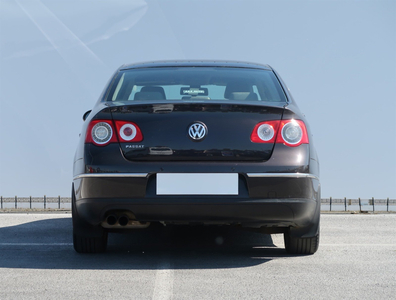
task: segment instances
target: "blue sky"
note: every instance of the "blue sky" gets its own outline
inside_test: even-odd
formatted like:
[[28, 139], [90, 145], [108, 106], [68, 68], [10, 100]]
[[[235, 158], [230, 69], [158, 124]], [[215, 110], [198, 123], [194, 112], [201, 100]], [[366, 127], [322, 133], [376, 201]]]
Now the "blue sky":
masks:
[[0, 0], [0, 131], [0, 195], [5, 196], [70, 195], [73, 159], [82, 123], [82, 114], [93, 106], [113, 72], [123, 63], [168, 59], [220, 59], [239, 60], [270, 64], [281, 74], [298, 104], [310, 122], [321, 163], [322, 197], [396, 198], [396, 1], [246, 1], [138, 0], [95, 1], [91, 0]]

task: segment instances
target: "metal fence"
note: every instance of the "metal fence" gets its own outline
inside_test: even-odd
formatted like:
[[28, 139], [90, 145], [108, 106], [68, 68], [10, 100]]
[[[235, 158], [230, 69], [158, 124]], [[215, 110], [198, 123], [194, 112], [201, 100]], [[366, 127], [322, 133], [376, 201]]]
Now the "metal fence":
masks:
[[[321, 199], [321, 212], [331, 211], [334, 212], [340, 211], [355, 212], [396, 212], [396, 199], [377, 199], [373, 198], [369, 199], [349, 199], [345, 198], [341, 199], [334, 199], [332, 197]], [[1, 196], [0, 201], [0, 209], [5, 210], [49, 210], [71, 210], [71, 197], [48, 197], [44, 195], [43, 197], [5, 197]]]
[[384, 199], [376, 199], [373, 197], [369, 199], [364, 199], [360, 198], [356, 199], [349, 199], [345, 198], [341, 199], [335, 199], [331, 198], [321, 199], [321, 211], [346, 211], [369, 212], [396, 212], [396, 199], [392, 199], [388, 198]]
[[16, 209], [21, 210], [26, 209], [30, 210], [37, 209], [43, 210], [42, 209], [54, 210], [52, 209], [62, 209], [64, 210], [71, 209], [71, 197], [60, 197], [62, 196], [54, 197], [48, 197], [45, 195], [42, 197], [17, 197], [19, 196], [11, 197], [6, 197], [0, 196], [0, 209], [7, 210], [12, 210]]

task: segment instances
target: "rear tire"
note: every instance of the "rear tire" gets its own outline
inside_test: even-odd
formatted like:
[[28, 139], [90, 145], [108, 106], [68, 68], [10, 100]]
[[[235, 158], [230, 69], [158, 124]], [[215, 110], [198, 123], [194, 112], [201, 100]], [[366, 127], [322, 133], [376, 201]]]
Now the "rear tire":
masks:
[[319, 232], [316, 236], [309, 238], [305, 238], [293, 237], [287, 232], [288, 233], [284, 233], [284, 239], [285, 247], [286, 251], [290, 254], [295, 254], [308, 255], [313, 254], [318, 250], [319, 244]]
[[106, 251], [107, 245], [107, 231], [106, 233], [105, 231], [101, 237], [89, 237], [78, 235], [74, 233], [73, 234], [73, 243], [75, 251], [79, 253], [102, 253]]
[[73, 232], [73, 245], [76, 252], [81, 253], [101, 253], [106, 251], [107, 246], [108, 234], [100, 225], [94, 226], [88, 223], [83, 219], [79, 217], [76, 207], [75, 198], [74, 187], [73, 185], [72, 192], [72, 210]]

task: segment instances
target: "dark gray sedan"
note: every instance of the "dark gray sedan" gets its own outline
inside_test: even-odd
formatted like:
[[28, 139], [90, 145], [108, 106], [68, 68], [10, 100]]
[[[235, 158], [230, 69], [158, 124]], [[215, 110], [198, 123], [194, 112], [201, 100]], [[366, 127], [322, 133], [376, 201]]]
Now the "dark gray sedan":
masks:
[[74, 160], [74, 175], [72, 187], [72, 204], [74, 248], [78, 253], [105, 252], [108, 232], [146, 229], [154, 225], [200, 224], [205, 225], [232, 226], [269, 233], [284, 233], [286, 251], [295, 254], [313, 254], [318, 250], [319, 240], [320, 198], [319, 165], [309, 126], [279, 75], [270, 66], [250, 63], [215, 61], [168, 61], [123, 65], [116, 71], [93, 109], [84, 115], [84, 124]]

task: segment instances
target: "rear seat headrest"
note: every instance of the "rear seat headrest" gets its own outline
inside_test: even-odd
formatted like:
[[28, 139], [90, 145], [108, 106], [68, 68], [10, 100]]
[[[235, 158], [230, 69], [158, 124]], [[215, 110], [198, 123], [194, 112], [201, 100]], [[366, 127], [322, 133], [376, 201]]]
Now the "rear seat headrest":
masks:
[[137, 92], [134, 97], [134, 100], [161, 100], [165, 99], [163, 96], [160, 92]]
[[161, 94], [162, 96], [163, 97], [158, 99], [166, 99], [166, 97], [165, 92], [163, 88], [159, 86], [145, 86], [141, 88], [140, 92], [156, 92]]

